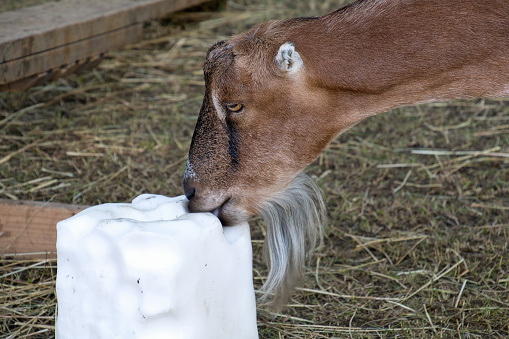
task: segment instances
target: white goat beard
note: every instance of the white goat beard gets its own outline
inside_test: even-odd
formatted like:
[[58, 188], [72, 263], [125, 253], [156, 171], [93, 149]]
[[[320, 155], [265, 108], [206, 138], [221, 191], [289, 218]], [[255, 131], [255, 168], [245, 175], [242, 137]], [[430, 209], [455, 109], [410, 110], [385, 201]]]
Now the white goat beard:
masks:
[[266, 302], [271, 301], [273, 307], [279, 309], [288, 299], [290, 293], [302, 279], [305, 267], [306, 254], [309, 256], [313, 254], [318, 241], [321, 243], [323, 235], [322, 228], [326, 210], [321, 190], [310, 177], [304, 174], [300, 174], [285, 191], [263, 205], [260, 212], [266, 225], [266, 237], [264, 245], [264, 258], [269, 266], [269, 273], [266, 281], [260, 290], [259, 302]]

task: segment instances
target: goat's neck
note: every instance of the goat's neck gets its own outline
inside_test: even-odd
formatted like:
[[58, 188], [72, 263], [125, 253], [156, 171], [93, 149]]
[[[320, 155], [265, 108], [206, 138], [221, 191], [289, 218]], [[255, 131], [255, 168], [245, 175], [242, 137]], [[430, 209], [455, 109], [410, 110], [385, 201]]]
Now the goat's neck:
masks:
[[344, 114], [352, 119], [346, 125], [355, 124], [367, 116], [377, 114], [399, 106], [463, 98], [508, 96], [509, 92], [509, 8], [504, 0], [422, 1], [415, 0], [399, 1], [378, 0], [362, 2], [347, 10], [334, 12], [325, 16], [297, 25], [290, 35], [303, 59], [309, 85], [314, 88], [327, 91]]

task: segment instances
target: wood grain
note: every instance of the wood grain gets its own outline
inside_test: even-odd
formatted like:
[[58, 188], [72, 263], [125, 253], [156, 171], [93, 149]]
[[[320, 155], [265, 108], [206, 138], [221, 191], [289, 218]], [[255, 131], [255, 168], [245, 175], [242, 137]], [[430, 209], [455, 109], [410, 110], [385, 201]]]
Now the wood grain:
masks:
[[42, 72], [54, 71], [63, 67], [77, 63], [81, 60], [96, 56], [111, 50], [117, 49], [125, 45], [141, 40], [142, 36], [142, 23], [132, 25], [96, 36], [63, 45], [38, 53], [0, 64], [0, 74], [2, 74], [2, 80], [7, 83], [33, 75]]
[[56, 226], [57, 222], [69, 218], [89, 206], [87, 206], [25, 201], [16, 201], [4, 199], [0, 199], [0, 255], [25, 254], [21, 256], [50, 257], [55, 257], [56, 253]]

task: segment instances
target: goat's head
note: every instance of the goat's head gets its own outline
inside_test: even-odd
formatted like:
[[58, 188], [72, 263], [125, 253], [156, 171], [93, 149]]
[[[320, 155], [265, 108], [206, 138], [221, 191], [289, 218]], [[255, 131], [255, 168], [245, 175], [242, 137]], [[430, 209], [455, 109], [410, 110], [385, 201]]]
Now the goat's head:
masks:
[[306, 66], [293, 43], [280, 38], [274, 39], [275, 35], [259, 34], [258, 29], [216, 44], [210, 48], [204, 66], [206, 88], [205, 95], [191, 145], [184, 181], [184, 186], [191, 211], [213, 211], [224, 224], [234, 224], [254, 214], [258, 214], [264, 203], [285, 190], [303, 169], [314, 160], [337, 133], [328, 123], [325, 114], [320, 114], [319, 109], [326, 109], [327, 93], [312, 92], [306, 81]]

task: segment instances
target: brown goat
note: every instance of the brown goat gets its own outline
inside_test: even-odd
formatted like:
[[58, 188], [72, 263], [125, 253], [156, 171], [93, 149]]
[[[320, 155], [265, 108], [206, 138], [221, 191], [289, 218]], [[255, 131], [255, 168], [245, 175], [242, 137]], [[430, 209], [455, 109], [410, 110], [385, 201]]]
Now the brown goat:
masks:
[[204, 66], [206, 89], [203, 103], [193, 137], [183, 183], [191, 212], [211, 211], [226, 225], [234, 224], [256, 214], [262, 214], [267, 224], [266, 252], [270, 266], [269, 278], [262, 289], [262, 298], [274, 294], [276, 303], [282, 302], [302, 274], [306, 250], [313, 250], [316, 240], [321, 234], [320, 226], [323, 210], [321, 194], [311, 180], [300, 173], [316, 159], [333, 138], [366, 118], [400, 106], [463, 98], [509, 96], [509, 2], [504, 0], [360, 0], [322, 17], [299, 18], [263, 23], [246, 32], [215, 44], [209, 49]]

